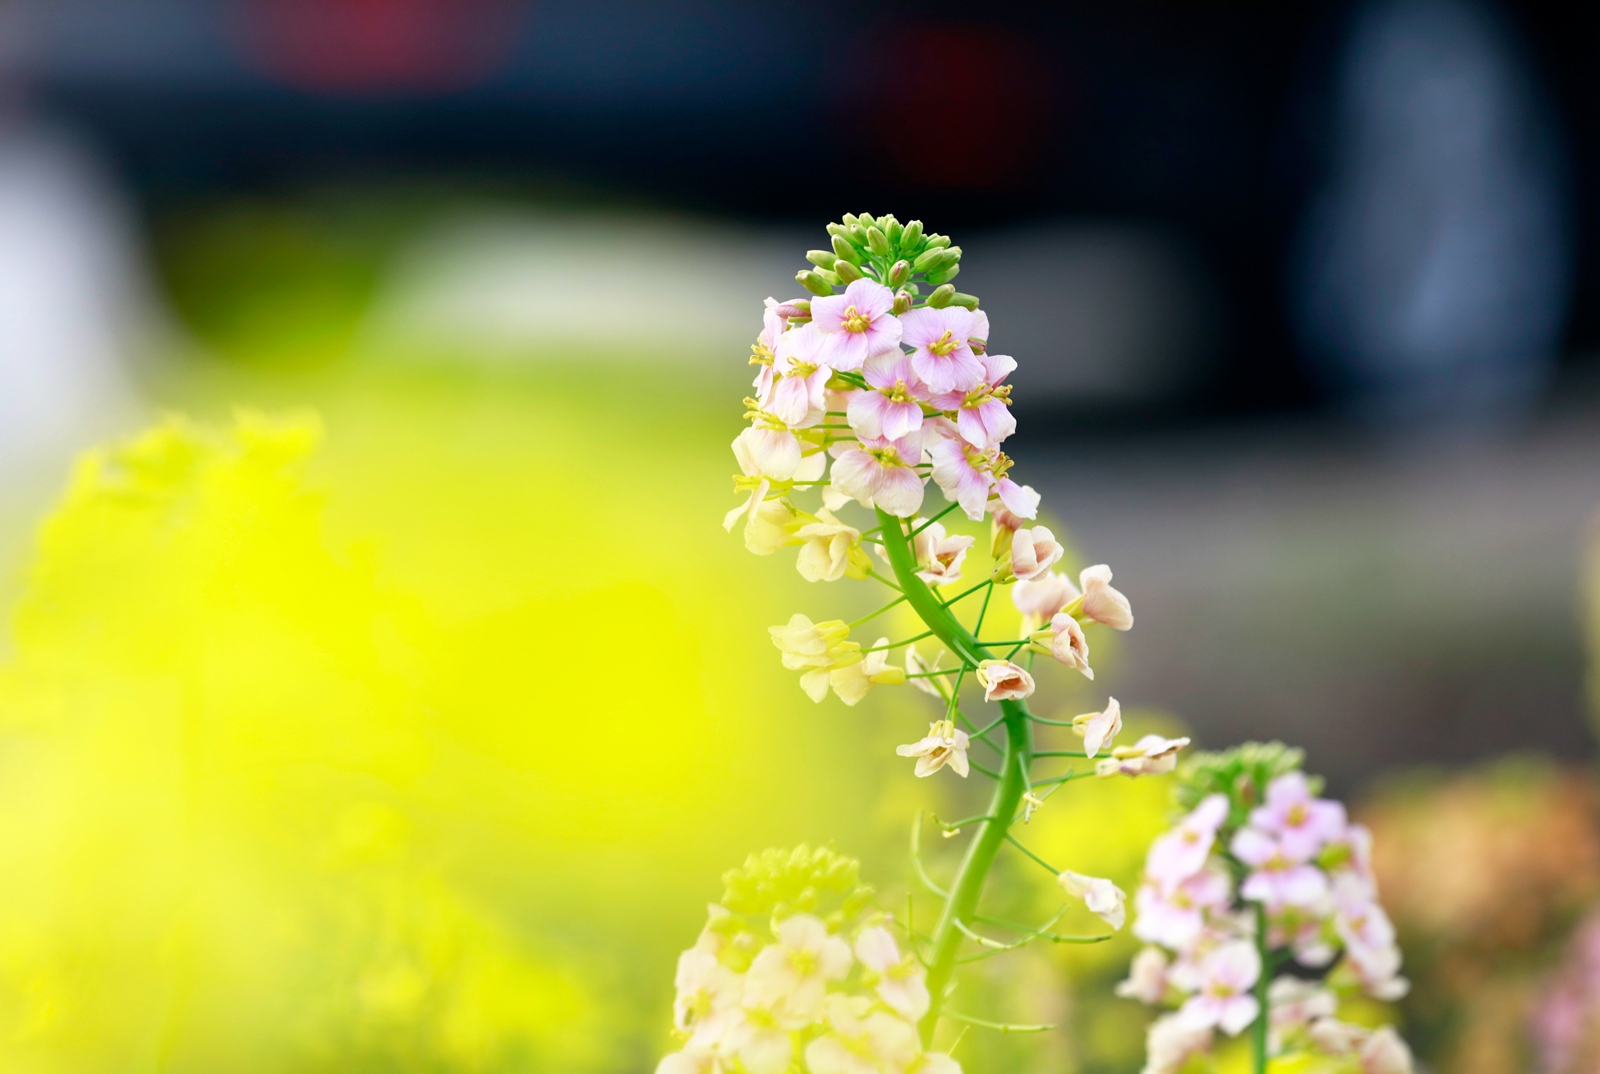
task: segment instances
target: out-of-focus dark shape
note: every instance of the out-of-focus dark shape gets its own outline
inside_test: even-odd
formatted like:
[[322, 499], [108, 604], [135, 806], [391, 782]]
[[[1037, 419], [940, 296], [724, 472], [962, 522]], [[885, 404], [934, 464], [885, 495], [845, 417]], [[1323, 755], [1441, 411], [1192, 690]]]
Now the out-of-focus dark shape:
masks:
[[1591, 912], [1570, 941], [1561, 965], [1553, 974], [1537, 998], [1531, 1028], [1541, 1074], [1586, 1074], [1600, 1068], [1600, 908]]
[[458, 91], [482, 81], [510, 56], [527, 6], [526, 0], [241, 0], [236, 9], [235, 26], [245, 58], [275, 79], [304, 90], [343, 93]]
[[1505, 416], [1522, 411], [1546, 384], [1561, 342], [1570, 291], [1567, 193], [1563, 159], [1537, 82], [1497, 18], [1471, 0], [1376, 0], [1357, 17], [1337, 87], [1330, 176], [1310, 209], [1303, 233], [1297, 311], [1301, 333], [1322, 374], [1359, 411], [1375, 421], [1403, 423]]
[[1414, 775], [1381, 789], [1358, 814], [1374, 832], [1374, 866], [1384, 903], [1396, 924], [1414, 987], [1405, 1003], [1407, 1036], [1421, 1057], [1442, 1074], [1497, 1074], [1529, 1068], [1528, 1020], [1535, 1003], [1538, 970], [1546, 952], [1562, 942], [1576, 920], [1600, 893], [1600, 794], [1590, 770], [1555, 768], [1545, 763], [1513, 759], [1454, 776]]

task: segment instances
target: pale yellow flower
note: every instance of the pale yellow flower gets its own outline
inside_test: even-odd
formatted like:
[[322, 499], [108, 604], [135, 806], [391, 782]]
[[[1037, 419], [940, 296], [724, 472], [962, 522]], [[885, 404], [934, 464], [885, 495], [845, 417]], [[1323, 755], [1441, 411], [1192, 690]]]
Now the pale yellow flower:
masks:
[[928, 777], [947, 764], [959, 775], [965, 778], [969, 772], [967, 753], [970, 743], [967, 733], [955, 727], [951, 720], [944, 720], [931, 723], [927, 736], [915, 743], [898, 746], [896, 751], [899, 756], [919, 758], [914, 771], [917, 777]]
[[797, 562], [798, 572], [808, 581], [835, 581], [847, 575], [858, 580], [866, 578], [871, 565], [861, 549], [861, 535], [858, 530], [839, 521], [827, 508], [822, 508], [816, 518], [797, 527], [794, 542], [802, 545]]
[[847, 706], [855, 706], [874, 685], [900, 684], [906, 682], [906, 673], [903, 668], [888, 663], [886, 649], [878, 648], [887, 644], [887, 638], [879, 638], [873, 647], [876, 651], [861, 654], [861, 658], [833, 669], [830, 673], [830, 682], [835, 692]]
[[1073, 731], [1084, 739], [1085, 753], [1092, 759], [1101, 748], [1110, 746], [1122, 726], [1120, 703], [1111, 696], [1105, 710], [1077, 715], [1073, 721]]

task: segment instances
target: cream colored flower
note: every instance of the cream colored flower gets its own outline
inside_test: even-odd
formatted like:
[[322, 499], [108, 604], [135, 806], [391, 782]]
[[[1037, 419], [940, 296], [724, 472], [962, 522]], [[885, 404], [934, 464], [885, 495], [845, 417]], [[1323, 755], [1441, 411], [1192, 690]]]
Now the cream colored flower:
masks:
[[679, 958], [675, 980], [674, 1023], [678, 1031], [687, 1032], [706, 1019], [738, 1005], [742, 992], [742, 981], [738, 974], [722, 964], [714, 954], [697, 946], [684, 951]]
[[861, 549], [861, 535], [858, 530], [842, 523], [826, 508], [822, 508], [815, 520], [796, 527], [794, 543], [802, 544], [796, 566], [802, 577], [809, 581], [835, 581], [847, 575], [859, 579], [865, 579], [871, 564]]
[[1210, 1047], [1213, 1036], [1212, 1027], [1194, 1024], [1174, 1012], [1157, 1018], [1148, 1028], [1146, 1063], [1140, 1074], [1176, 1074], [1186, 1063], [1191, 1056]]
[[1062, 871], [1058, 877], [1058, 881], [1066, 892], [1073, 897], [1082, 899], [1089, 910], [1101, 918], [1115, 930], [1120, 930], [1126, 922], [1126, 895], [1118, 886], [1108, 879], [1090, 877], [1070, 871]]
[[804, 1053], [805, 1065], [810, 1074], [881, 1074], [912, 1069], [922, 1055], [915, 1027], [905, 1019], [875, 1007], [868, 997], [836, 994], [829, 997], [827, 1022], [829, 1031], [811, 1042]]
[[1026, 698], [1034, 693], [1035, 685], [1030, 673], [1010, 661], [991, 659], [980, 662], [975, 673], [976, 677], [985, 690], [985, 700], [990, 701]]
[[930, 997], [921, 967], [909, 951], [902, 955], [892, 935], [882, 926], [871, 926], [862, 930], [854, 944], [856, 959], [873, 975], [870, 979], [879, 997], [891, 1008], [913, 1022], [920, 1020], [927, 1011], [930, 1004]]
[[1088, 662], [1089, 649], [1086, 637], [1076, 619], [1063, 611], [1054, 615], [1046, 629], [1034, 631], [1029, 636], [1029, 649], [1052, 657], [1068, 668], [1078, 670], [1092, 681], [1094, 673]]
[[1080, 595], [1077, 586], [1063, 573], [1052, 571], [1033, 580], [1018, 580], [1012, 589], [1011, 595], [1013, 602], [1023, 617], [1023, 634], [1031, 634]]
[[837, 667], [830, 672], [830, 682], [835, 692], [847, 706], [853, 706], [864, 698], [873, 685], [900, 684], [906, 682], [906, 673], [904, 669], [888, 663], [886, 646], [888, 638], [879, 638], [872, 648], [878, 650], [864, 653], [859, 660]]
[[1083, 617], [1120, 631], [1130, 630], [1134, 621], [1129, 601], [1123, 594], [1110, 585], [1113, 576], [1110, 568], [1105, 563], [1083, 569], [1080, 575], [1080, 585], [1083, 592], [1081, 608]]
[[1047, 527], [1041, 526], [1018, 528], [1013, 535], [1009, 558], [1002, 562], [996, 573], [1002, 581], [1012, 577], [1023, 580], [1033, 581], [1044, 577], [1052, 566], [1062, 558], [1064, 550]]
[[1096, 763], [1096, 774], [1103, 777], [1121, 774], [1132, 776], [1163, 774], [1175, 770], [1177, 759], [1177, 752], [1190, 743], [1190, 738], [1167, 739], [1158, 735], [1146, 735], [1132, 746], [1112, 749], [1111, 756]]
[[1087, 713], [1076, 716], [1073, 721], [1073, 730], [1084, 739], [1085, 753], [1092, 759], [1101, 748], [1109, 747], [1122, 726], [1120, 703], [1111, 696], [1105, 709], [1099, 712]]
[[915, 539], [915, 550], [919, 567], [916, 576], [931, 585], [949, 585], [958, 582], [962, 576], [962, 565], [969, 549], [975, 542], [974, 537], [962, 535], [946, 535], [943, 525], [936, 522], [929, 525]]
[[773, 927], [778, 939], [757, 953], [745, 975], [743, 1005], [746, 1009], [765, 1009], [808, 1021], [816, 1021], [822, 1016], [828, 982], [843, 979], [848, 973], [853, 962], [848, 942], [830, 933], [822, 920], [810, 914], [798, 913], [786, 918]]
[[1412, 1054], [1405, 1042], [1392, 1027], [1384, 1026], [1373, 1032], [1361, 1047], [1358, 1053], [1362, 1074], [1412, 1074], [1414, 1067]]
[[796, 613], [787, 624], [768, 628], [775, 646], [780, 649], [784, 666], [790, 670], [802, 670], [801, 685], [811, 700], [819, 702], [826, 696], [832, 671], [862, 660], [859, 644], [846, 640], [849, 628], [841, 619], [814, 623], [802, 614]]
[[748, 521], [744, 530], [744, 542], [747, 549], [756, 555], [770, 555], [782, 548], [802, 543], [795, 532], [808, 516], [797, 511], [781, 498], [761, 501], [755, 513]]
[[898, 746], [896, 752], [903, 757], [918, 757], [914, 775], [921, 777], [928, 777], [947, 764], [960, 776], [965, 777], [970, 773], [967, 753], [970, 743], [967, 733], [955, 727], [951, 720], [942, 720], [930, 724], [928, 735], [916, 743]]

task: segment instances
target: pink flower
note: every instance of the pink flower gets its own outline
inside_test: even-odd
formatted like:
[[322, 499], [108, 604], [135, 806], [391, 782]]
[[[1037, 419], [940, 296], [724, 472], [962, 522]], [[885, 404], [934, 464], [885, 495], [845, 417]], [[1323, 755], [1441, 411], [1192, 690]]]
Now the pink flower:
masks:
[[1293, 771], [1275, 778], [1267, 787], [1264, 804], [1251, 811], [1249, 822], [1252, 827], [1276, 835], [1285, 857], [1298, 862], [1309, 861], [1327, 844], [1340, 838], [1345, 832], [1346, 816], [1344, 807], [1340, 802], [1317, 799], [1311, 793], [1303, 772]]
[[1328, 893], [1327, 876], [1314, 866], [1297, 861], [1286, 854], [1283, 845], [1270, 835], [1252, 827], [1244, 827], [1235, 834], [1230, 848], [1235, 857], [1255, 870], [1245, 880], [1239, 890], [1243, 898], [1265, 904], [1269, 909], [1276, 910], [1285, 906], [1310, 906]]
[[1079, 595], [1077, 588], [1067, 576], [1058, 572], [1052, 572], [1032, 580], [1018, 580], [1013, 587], [1011, 596], [1014, 604], [1024, 617], [1024, 633], [1031, 633], [1031, 628], [1040, 623], [1048, 621]]
[[764, 327], [752, 349], [751, 363], [759, 366], [757, 376], [752, 382], [757, 400], [765, 407], [769, 397], [773, 380], [772, 364], [777, 343], [787, 326], [786, 320], [772, 307], [774, 300], [768, 298], [769, 307], [764, 314]]
[[[1009, 478], [1002, 476], [995, 481], [995, 492], [1008, 515], [1019, 519], [1030, 520], [1036, 518], [1041, 497], [1031, 486], [1019, 485]], [[997, 518], [1000, 512], [996, 509]]]
[[990, 461], [987, 455], [958, 440], [942, 440], [930, 448], [933, 465], [932, 476], [948, 500], [959, 504], [969, 519], [976, 521], [984, 518], [985, 506], [994, 481], [993, 475], [985, 469]]
[[991, 659], [980, 661], [975, 673], [978, 681], [984, 688], [986, 701], [1017, 699], [1026, 698], [1034, 692], [1035, 683], [1027, 671], [1010, 661]]
[[1084, 900], [1086, 907], [1102, 919], [1115, 930], [1120, 930], [1126, 921], [1125, 894], [1115, 883], [1107, 879], [1091, 877], [1068, 870], [1058, 874], [1058, 882], [1069, 895]]
[[785, 323], [794, 318], [807, 318], [811, 316], [810, 311], [809, 300], [805, 298], [790, 299], [780, 303], [776, 299], [769, 296], [764, 302], [767, 311], [775, 314]]
[[1196, 808], [1175, 827], [1152, 842], [1147, 855], [1146, 876], [1166, 887], [1171, 887], [1196, 874], [1204, 867], [1214, 843], [1217, 831], [1228, 815], [1228, 798], [1221, 794], [1212, 794], [1203, 799]]
[[923, 480], [913, 467], [920, 457], [921, 449], [916, 437], [910, 436], [899, 440], [863, 443], [858, 447], [845, 448], [838, 454], [832, 470], [832, 485], [836, 490], [868, 507], [878, 506], [896, 517], [907, 518], [913, 517], [923, 501]]
[[1188, 1062], [1192, 1056], [1210, 1047], [1213, 1035], [1212, 1027], [1193, 1024], [1176, 1013], [1168, 1013], [1154, 1020], [1147, 1030], [1146, 1063], [1141, 1074], [1177, 1074]]
[[1122, 728], [1120, 703], [1113, 697], [1109, 697], [1105, 710], [1077, 715], [1072, 722], [1073, 731], [1083, 738], [1087, 757], [1092, 759], [1101, 748], [1109, 746]]
[[813, 325], [805, 325], [780, 337], [774, 350], [773, 374], [774, 378], [770, 395], [764, 405], [773, 416], [791, 428], [803, 428], [820, 422], [826, 410], [825, 387], [832, 373], [823, 356], [823, 338]]
[[[1057, 613], [1052, 619], [1048, 629], [1030, 632], [1030, 650], [1050, 655], [1069, 669], [1079, 670], [1091, 681], [1094, 677], [1094, 673], [1088, 662], [1089, 649], [1086, 637], [1076, 619], [1064, 613]], [[1091, 758], [1095, 755], [1092, 747], [1087, 754]]]
[[1064, 554], [1064, 550], [1047, 527], [1037, 526], [1018, 529], [1013, 536], [1011, 551], [1010, 568], [1016, 579], [1033, 580], [1046, 576], [1049, 570]]
[[897, 352], [902, 336], [903, 323], [892, 315], [893, 294], [887, 286], [864, 278], [851, 282], [842, 295], [815, 298], [811, 303], [812, 325], [820, 332], [825, 343], [825, 360], [836, 370], [847, 372], [859, 370], [868, 358], [891, 351]]
[[1261, 974], [1260, 957], [1253, 944], [1245, 941], [1232, 941], [1220, 945], [1206, 956], [1200, 966], [1200, 993], [1186, 1001], [1179, 1015], [1192, 1026], [1217, 1026], [1234, 1036], [1255, 1021], [1260, 1006], [1250, 991]]
[[1126, 597], [1110, 585], [1113, 575], [1108, 565], [1100, 564], [1083, 569], [1080, 575], [1080, 585], [1083, 592], [1082, 612], [1086, 618], [1120, 631], [1130, 630], [1134, 621], [1129, 602]]
[[1148, 1005], [1156, 1005], [1164, 998], [1167, 988], [1167, 972], [1170, 960], [1158, 947], [1144, 947], [1134, 958], [1130, 966], [1129, 977], [1115, 986], [1115, 994], [1121, 997], [1135, 999]]
[[852, 429], [863, 439], [897, 439], [922, 428], [924, 416], [919, 400], [922, 390], [911, 369], [908, 359], [897, 350], [891, 353], [873, 356], [866, 361], [862, 371], [871, 389], [852, 392], [846, 413]]
[[975, 447], [988, 448], [996, 446], [1015, 432], [1016, 422], [1009, 408], [1009, 400], [1003, 395], [997, 395], [986, 386], [981, 386], [978, 390], [968, 393], [957, 409], [957, 422], [960, 435]]
[[977, 387], [983, 380], [985, 369], [967, 342], [978, 320], [973, 312], [959, 307], [936, 309], [925, 307], [909, 311], [899, 319], [903, 327], [902, 341], [912, 348], [912, 367], [931, 392], [939, 394], [955, 391], [967, 392]]
[[927, 525], [914, 539], [914, 549], [920, 569], [916, 573], [917, 578], [934, 585], [950, 585], [960, 580], [962, 564], [969, 549], [976, 542], [974, 537], [963, 535], [946, 535], [943, 525], [936, 522]]
[[1147, 942], [1160, 944], [1174, 950], [1184, 948], [1200, 934], [1205, 924], [1205, 911], [1215, 908], [1225, 908], [1232, 900], [1232, 886], [1226, 873], [1216, 868], [1206, 868], [1170, 887], [1155, 883], [1141, 885], [1136, 895], [1137, 918], [1134, 928], [1135, 935]]

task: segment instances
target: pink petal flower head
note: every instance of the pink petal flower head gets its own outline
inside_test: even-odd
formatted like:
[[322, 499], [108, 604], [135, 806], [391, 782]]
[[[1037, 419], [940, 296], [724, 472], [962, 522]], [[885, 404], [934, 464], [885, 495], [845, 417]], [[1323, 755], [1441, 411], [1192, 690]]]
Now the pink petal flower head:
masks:
[[1031, 632], [1031, 627], [1043, 622], [1048, 622], [1080, 593], [1069, 577], [1059, 572], [1052, 572], [1033, 579], [1019, 579], [1012, 588], [1012, 601], [1025, 620], [1024, 633]]
[[892, 315], [893, 294], [887, 286], [864, 278], [851, 282], [842, 295], [815, 298], [811, 303], [812, 324], [825, 340], [825, 359], [834, 369], [845, 372], [859, 371], [868, 358], [891, 351], [897, 352], [902, 336], [902, 322]]
[[1328, 876], [1314, 866], [1298, 862], [1287, 856], [1281, 843], [1270, 835], [1252, 827], [1244, 827], [1235, 834], [1230, 848], [1235, 857], [1255, 870], [1245, 880], [1240, 888], [1240, 895], [1245, 899], [1262, 903], [1273, 912], [1286, 906], [1310, 906], [1328, 894]]
[[[996, 481], [997, 502], [990, 505], [993, 516], [993, 524], [997, 533], [996, 546], [998, 550], [998, 531], [1005, 531], [1008, 535], [1025, 526], [1036, 517], [1041, 497], [1031, 486], [1019, 485], [1007, 478]], [[1009, 549], [1009, 535], [1005, 547]]]
[[1110, 697], [1104, 710], [1079, 715], [1072, 720], [1072, 730], [1083, 739], [1087, 757], [1092, 759], [1100, 749], [1110, 746], [1121, 729], [1122, 725], [1120, 704], [1114, 697]]
[[1228, 816], [1228, 799], [1222, 793], [1208, 796], [1174, 828], [1153, 841], [1147, 854], [1146, 875], [1164, 887], [1170, 887], [1199, 872], [1205, 865], [1214, 844], [1217, 830]]
[[[759, 366], [757, 375], [752, 384], [756, 391], [756, 398], [761, 406], [766, 406], [769, 400], [773, 377], [772, 367], [778, 340], [787, 327], [785, 319], [769, 306], [764, 315], [764, 327], [752, 349], [750, 363]], [[774, 301], [768, 298], [769, 305]]]
[[1158, 947], [1144, 947], [1134, 958], [1130, 966], [1129, 977], [1115, 986], [1115, 994], [1121, 997], [1133, 999], [1152, 1006], [1159, 1004], [1166, 995], [1169, 959]]
[[947, 764], [960, 776], [964, 778], [970, 773], [967, 753], [970, 743], [967, 733], [955, 727], [951, 720], [932, 722], [927, 736], [915, 743], [898, 746], [896, 751], [899, 756], [919, 758], [914, 773], [919, 778], [929, 776]]
[[1011, 551], [1010, 568], [1016, 578], [1027, 580], [1036, 580], [1048, 574], [1051, 567], [1063, 557], [1064, 550], [1047, 527], [1036, 526], [1018, 529], [1013, 536]]
[[923, 308], [910, 310], [899, 319], [904, 328], [901, 341], [912, 348], [912, 366], [919, 377], [934, 394], [972, 390], [981, 383], [985, 370], [968, 343], [977, 319], [972, 311], [953, 306], [941, 309]]
[[858, 447], [844, 449], [833, 464], [832, 485], [836, 490], [867, 507], [880, 507], [896, 517], [909, 518], [915, 515], [923, 500], [923, 479], [913, 467], [920, 460], [921, 449], [914, 436], [898, 440], [863, 443]]
[[832, 372], [823, 357], [823, 338], [811, 324], [781, 335], [775, 348], [773, 366], [774, 382], [764, 408], [790, 428], [803, 428], [820, 422], [826, 410], [825, 389]]
[[1113, 575], [1108, 565], [1100, 564], [1083, 569], [1080, 575], [1080, 585], [1083, 592], [1082, 612], [1089, 619], [1120, 631], [1130, 630], [1134, 622], [1131, 607], [1126, 597], [1110, 585]]
[[1312, 795], [1303, 772], [1293, 771], [1277, 777], [1267, 787], [1264, 804], [1250, 812], [1250, 826], [1276, 835], [1285, 855], [1294, 861], [1309, 861], [1326, 845], [1342, 837], [1346, 827], [1346, 812], [1341, 802], [1318, 799]]
[[776, 299], [769, 296], [765, 301], [765, 305], [767, 312], [774, 314], [780, 318], [785, 323], [796, 318], [805, 319], [811, 317], [810, 306], [810, 300], [805, 298], [798, 298], [786, 300], [780, 303]]
[[853, 430], [862, 439], [899, 439], [922, 428], [924, 417], [919, 398], [922, 391], [905, 356], [897, 350], [891, 353], [868, 358], [863, 368], [863, 374], [871, 388], [851, 393], [846, 416]]
[[1126, 921], [1125, 894], [1115, 883], [1107, 879], [1091, 877], [1068, 870], [1058, 874], [1058, 881], [1066, 892], [1073, 897], [1082, 899], [1089, 910], [1097, 915], [1115, 930], [1120, 930]]
[[1186, 1066], [1191, 1057], [1208, 1049], [1212, 1044], [1213, 1030], [1209, 1025], [1198, 1025], [1176, 1013], [1168, 1013], [1154, 1020], [1147, 1030], [1146, 1063], [1141, 1074], [1176, 1074]]
[[960, 441], [954, 440], [942, 440], [932, 446], [930, 452], [933, 462], [932, 476], [949, 501], [959, 503], [969, 519], [976, 521], [984, 517], [985, 505], [994, 482], [993, 475], [986, 470], [990, 460], [986, 454]]
[[1253, 944], [1245, 941], [1232, 941], [1221, 945], [1206, 955], [1200, 966], [1200, 992], [1185, 1003], [1179, 1014], [1195, 1025], [1216, 1026], [1234, 1036], [1254, 1021], [1260, 1007], [1250, 991], [1262, 972], [1260, 957]]
[[960, 580], [962, 564], [969, 549], [975, 542], [974, 537], [962, 535], [946, 535], [943, 525], [935, 522], [925, 526], [913, 539], [913, 550], [920, 568], [915, 575], [931, 585], [950, 585]]
[[975, 673], [978, 681], [984, 688], [986, 701], [1021, 699], [1031, 696], [1035, 688], [1035, 683], [1027, 671], [1010, 661], [989, 659], [981, 661]]
[[1208, 867], [1169, 887], [1155, 881], [1142, 884], [1136, 895], [1137, 918], [1134, 928], [1135, 935], [1143, 940], [1177, 950], [1187, 947], [1200, 935], [1205, 926], [1207, 911], [1227, 907], [1232, 899], [1232, 885], [1226, 873], [1217, 867]]
[[[1067, 668], [1077, 670], [1090, 680], [1094, 679], [1094, 672], [1089, 663], [1089, 648], [1086, 637], [1076, 619], [1064, 613], [1057, 613], [1052, 619], [1047, 629], [1030, 632], [1030, 650], [1051, 656]], [[1089, 757], [1094, 757], [1094, 750], [1090, 748]]]

